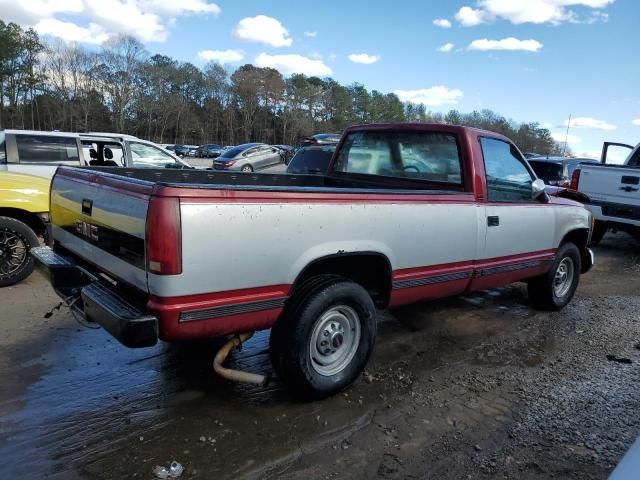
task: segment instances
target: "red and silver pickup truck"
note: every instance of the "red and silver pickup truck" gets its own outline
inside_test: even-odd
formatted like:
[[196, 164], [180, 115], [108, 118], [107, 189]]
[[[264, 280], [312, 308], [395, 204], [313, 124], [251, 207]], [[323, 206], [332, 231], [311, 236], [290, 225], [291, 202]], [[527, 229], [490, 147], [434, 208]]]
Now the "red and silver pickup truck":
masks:
[[54, 246], [32, 250], [58, 293], [90, 321], [98, 323], [128, 347], [145, 347], [163, 341], [180, 341], [244, 333], [271, 328], [270, 349], [276, 375], [298, 396], [312, 398], [327, 396], [349, 386], [365, 367], [376, 338], [376, 310], [480, 290], [526, 280], [532, 305], [544, 309], [559, 310], [572, 299], [581, 275], [594, 264], [589, 246], [592, 216], [581, 204], [549, 194], [509, 139], [494, 133], [459, 126], [416, 124], [351, 126], [343, 135], [326, 175], [280, 175], [193, 171], [80, 168], [59, 168], [52, 182], [51, 212]]

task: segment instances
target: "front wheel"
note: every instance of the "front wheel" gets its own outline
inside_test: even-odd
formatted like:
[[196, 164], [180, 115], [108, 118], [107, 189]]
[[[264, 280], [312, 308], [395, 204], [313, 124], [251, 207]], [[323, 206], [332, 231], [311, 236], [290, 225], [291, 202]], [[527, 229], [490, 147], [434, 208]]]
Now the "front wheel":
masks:
[[33, 258], [29, 254], [29, 250], [33, 247], [38, 246], [39, 242], [37, 236], [29, 226], [22, 222], [13, 218], [7, 217], [0, 217], [0, 287], [12, 285], [28, 277], [32, 272], [34, 268]]
[[530, 302], [535, 308], [554, 311], [561, 309], [569, 303], [573, 297], [578, 286], [581, 269], [581, 263], [580, 252], [576, 245], [572, 243], [565, 243], [558, 249], [555, 260], [552, 267], [547, 273], [528, 282], [528, 291]]
[[311, 279], [301, 286], [289, 300], [282, 316], [271, 331], [270, 350], [273, 366], [278, 376], [295, 396], [309, 400], [324, 398], [340, 391], [352, 384], [365, 367], [373, 349], [376, 332], [376, 309], [370, 296], [364, 288], [352, 281], [337, 276], [319, 276]]

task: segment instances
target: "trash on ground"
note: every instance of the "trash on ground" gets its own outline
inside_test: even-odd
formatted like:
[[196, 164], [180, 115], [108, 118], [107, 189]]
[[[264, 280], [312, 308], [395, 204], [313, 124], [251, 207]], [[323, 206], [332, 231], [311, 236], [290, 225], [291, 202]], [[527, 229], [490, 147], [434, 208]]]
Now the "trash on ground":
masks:
[[154, 467], [153, 472], [156, 478], [163, 479], [179, 478], [182, 474], [185, 468], [179, 463], [173, 460], [168, 467], [158, 465]]

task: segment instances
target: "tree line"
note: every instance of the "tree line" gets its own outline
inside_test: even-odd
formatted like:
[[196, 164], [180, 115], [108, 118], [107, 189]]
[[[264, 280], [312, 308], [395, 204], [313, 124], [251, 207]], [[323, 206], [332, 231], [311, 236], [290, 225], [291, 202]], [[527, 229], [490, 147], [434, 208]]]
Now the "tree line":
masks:
[[489, 110], [464, 114], [452, 109], [446, 114], [427, 110], [424, 105], [403, 104], [395, 94], [366, 89], [362, 84], [341, 85], [333, 79], [296, 74], [286, 77], [273, 68], [259, 68], [248, 64], [231, 71], [216, 63], [209, 63], [203, 68], [159, 54], [150, 55], [141, 43], [129, 36], [116, 37], [97, 50], [58, 41], [44, 43], [33, 30], [0, 20], [0, 129], [9, 128], [73, 131], [111, 131], [130, 134], [160, 143], [202, 144], [207, 143], [237, 144], [252, 141], [293, 144], [301, 137], [320, 132], [340, 132], [348, 125], [359, 123], [415, 121], [460, 124], [493, 130], [509, 137], [524, 151], [552, 154], [562, 151], [549, 132], [537, 123], [518, 123]]

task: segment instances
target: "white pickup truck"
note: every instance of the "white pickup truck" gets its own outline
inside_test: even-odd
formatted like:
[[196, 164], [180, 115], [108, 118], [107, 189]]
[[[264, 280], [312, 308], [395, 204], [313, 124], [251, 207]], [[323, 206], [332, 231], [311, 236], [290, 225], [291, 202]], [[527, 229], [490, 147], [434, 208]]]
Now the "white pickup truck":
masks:
[[54, 248], [32, 249], [33, 256], [49, 276], [56, 291], [89, 320], [98, 323], [129, 348], [154, 345], [158, 340], [177, 341], [240, 334], [271, 328], [270, 352], [277, 376], [300, 398], [321, 398], [348, 387], [364, 368], [372, 351], [376, 335], [376, 310], [525, 281], [533, 307], [558, 310], [572, 299], [581, 274], [589, 270], [594, 261], [588, 246], [593, 216], [578, 202], [548, 194], [516, 147], [507, 138], [491, 132], [456, 126], [419, 124], [353, 126], [345, 131], [325, 175], [274, 175], [195, 170], [147, 170], [61, 167], [53, 178], [51, 200]]
[[[584, 163], [574, 171], [571, 181], [571, 188], [585, 194], [589, 197], [589, 201], [585, 206], [591, 211], [595, 218], [595, 224], [591, 243], [597, 244], [601, 241], [607, 230], [614, 228], [625, 231], [640, 240], [640, 144], [635, 147], [629, 145], [611, 142], [605, 142], [600, 164]], [[627, 157], [623, 164], [618, 165], [607, 162], [608, 150], [613, 146], [631, 149], [631, 153]]]

